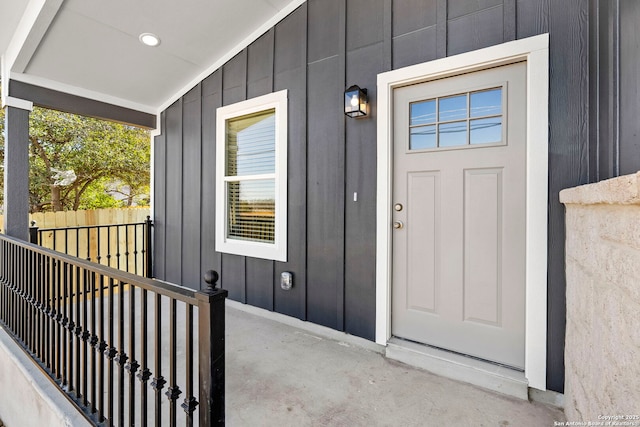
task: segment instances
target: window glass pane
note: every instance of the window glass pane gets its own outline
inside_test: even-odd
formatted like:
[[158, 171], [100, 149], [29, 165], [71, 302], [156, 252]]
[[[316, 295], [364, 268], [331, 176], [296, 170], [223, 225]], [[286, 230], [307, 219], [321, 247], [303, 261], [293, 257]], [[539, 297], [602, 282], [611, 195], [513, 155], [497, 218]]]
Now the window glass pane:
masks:
[[502, 139], [502, 117], [495, 117], [493, 118], [470, 120], [470, 144], [484, 144], [500, 142]]
[[410, 126], [434, 123], [436, 120], [436, 104], [435, 100], [430, 100], [426, 101], [413, 103], [410, 106]]
[[434, 124], [430, 126], [423, 126], [419, 127], [411, 128], [410, 133], [410, 143], [409, 150], [417, 150], [421, 149], [434, 148], [437, 146], [436, 141], [436, 128]]
[[227, 182], [228, 209], [227, 214], [227, 238], [256, 241], [274, 243], [275, 221], [275, 179], [266, 180], [256, 180], [233, 182]]
[[271, 109], [254, 114], [227, 120], [227, 141], [226, 145], [227, 155], [227, 176], [238, 176], [275, 173], [275, 110]]
[[470, 117], [479, 117], [493, 115], [498, 115], [502, 114], [502, 88], [472, 93], [471, 95], [470, 102], [471, 113]]
[[458, 146], [467, 144], [467, 121], [459, 121], [461, 122], [456, 122], [439, 125], [439, 147], [447, 147]]
[[444, 98], [439, 99], [439, 121], [447, 121], [467, 118], [467, 94], [461, 95]]

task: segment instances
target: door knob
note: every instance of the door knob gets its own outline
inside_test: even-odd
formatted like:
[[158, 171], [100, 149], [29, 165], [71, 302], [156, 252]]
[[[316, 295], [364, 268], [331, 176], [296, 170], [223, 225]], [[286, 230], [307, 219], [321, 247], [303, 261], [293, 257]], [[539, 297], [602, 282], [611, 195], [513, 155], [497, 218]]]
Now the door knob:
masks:
[[402, 229], [404, 226], [403, 222], [401, 221], [394, 221], [393, 226], [394, 229]]

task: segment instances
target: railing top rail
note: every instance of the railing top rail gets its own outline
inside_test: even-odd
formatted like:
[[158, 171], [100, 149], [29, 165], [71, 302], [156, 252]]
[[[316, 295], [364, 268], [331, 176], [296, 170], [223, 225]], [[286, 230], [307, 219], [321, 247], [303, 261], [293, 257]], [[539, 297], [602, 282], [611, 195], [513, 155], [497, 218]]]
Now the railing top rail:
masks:
[[131, 226], [146, 225], [146, 222], [137, 222], [133, 223], [126, 223], [110, 224], [90, 225], [78, 226], [58, 227], [42, 228], [38, 228], [39, 233], [40, 232], [50, 231], [63, 230], [79, 229], [96, 228], [119, 227], [127, 226]]
[[0, 234], [0, 240], [7, 241], [17, 246], [22, 247], [28, 250], [84, 269], [87, 271], [113, 278], [119, 282], [128, 284], [194, 305], [197, 305], [196, 295], [197, 291], [193, 289], [178, 285], [158, 280], [147, 278], [103, 265], [91, 262], [42, 247], [13, 237]]

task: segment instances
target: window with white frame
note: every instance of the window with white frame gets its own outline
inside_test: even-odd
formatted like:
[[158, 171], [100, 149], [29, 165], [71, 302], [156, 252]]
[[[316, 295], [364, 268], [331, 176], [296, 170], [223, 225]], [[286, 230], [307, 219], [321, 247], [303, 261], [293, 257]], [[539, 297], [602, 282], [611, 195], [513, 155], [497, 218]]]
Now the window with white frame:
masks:
[[283, 90], [217, 109], [216, 132], [216, 250], [220, 252], [281, 261], [286, 261], [287, 253], [287, 91]]

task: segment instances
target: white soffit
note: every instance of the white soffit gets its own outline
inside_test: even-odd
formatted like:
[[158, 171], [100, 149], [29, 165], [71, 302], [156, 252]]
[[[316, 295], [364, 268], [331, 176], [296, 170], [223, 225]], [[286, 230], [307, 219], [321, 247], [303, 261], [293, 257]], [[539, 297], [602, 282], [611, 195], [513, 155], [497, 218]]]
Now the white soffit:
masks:
[[[195, 84], [300, 5], [305, 0], [185, 0], [178, 2], [174, 0], [108, 0], [65, 0], [24, 69], [11, 69], [13, 79], [156, 114]], [[138, 36], [146, 31], [160, 36], [161, 44], [152, 48], [139, 43]], [[4, 13], [5, 5], [1, 5], [0, 16]]]
[[1, 13], [0, 24], [0, 53], [5, 52], [10, 42], [24, 12], [27, 6], [27, 1], [23, 0], [1, 0], [2, 4], [0, 8]]

